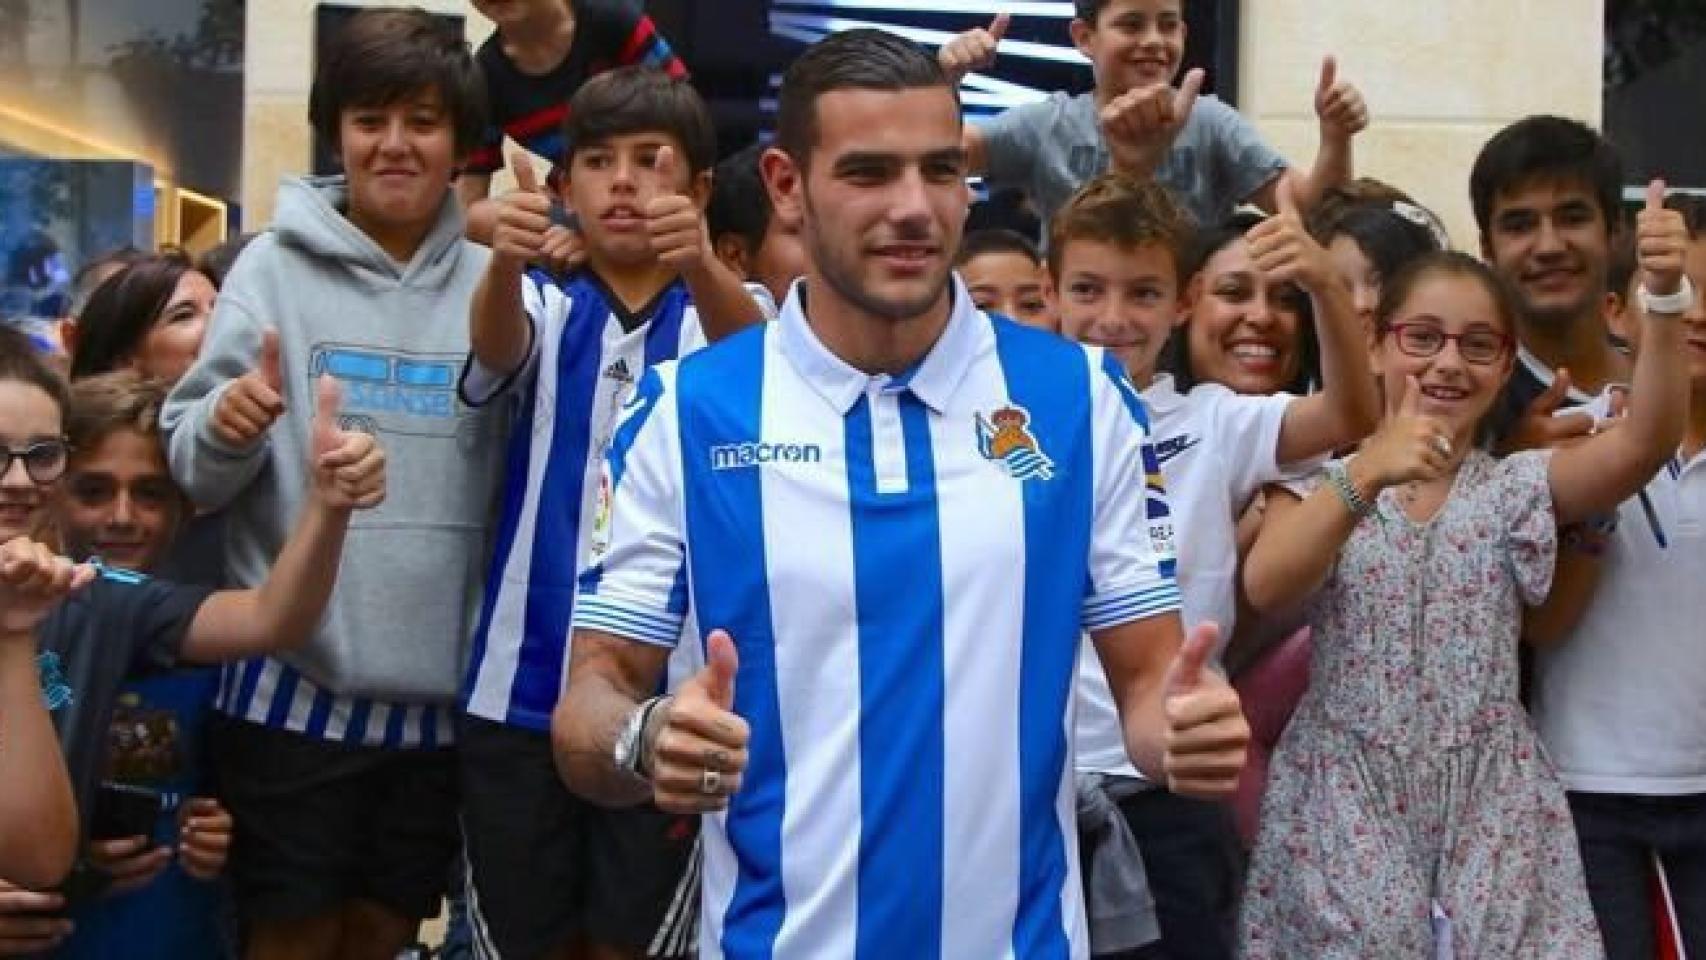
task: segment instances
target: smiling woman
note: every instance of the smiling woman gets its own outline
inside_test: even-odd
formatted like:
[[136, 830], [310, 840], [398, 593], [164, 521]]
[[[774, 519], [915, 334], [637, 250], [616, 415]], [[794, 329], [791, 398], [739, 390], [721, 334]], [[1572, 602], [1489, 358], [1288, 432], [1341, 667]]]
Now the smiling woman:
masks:
[[210, 278], [194, 268], [182, 252], [170, 251], [130, 264], [97, 287], [69, 335], [73, 356], [71, 375], [74, 380], [130, 366], [145, 376], [174, 382], [188, 370], [198, 354], [214, 304], [216, 290]]

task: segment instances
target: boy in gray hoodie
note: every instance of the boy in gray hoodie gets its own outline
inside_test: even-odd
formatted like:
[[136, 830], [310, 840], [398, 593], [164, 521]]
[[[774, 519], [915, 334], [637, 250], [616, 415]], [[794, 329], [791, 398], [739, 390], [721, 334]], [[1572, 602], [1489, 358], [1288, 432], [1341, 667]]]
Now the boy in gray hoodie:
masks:
[[227, 512], [226, 569], [236, 586], [261, 582], [306, 491], [297, 465], [311, 441], [311, 383], [326, 372], [345, 387], [343, 427], [374, 432], [388, 449], [393, 480], [386, 504], [352, 526], [335, 595], [312, 642], [292, 653], [229, 667], [219, 693], [213, 757], [238, 827], [231, 870], [251, 956], [392, 956], [412, 941], [422, 918], [435, 915], [458, 843], [451, 715], [479, 597], [501, 452], [499, 412], [469, 409], [456, 398], [456, 378], [468, 345], [467, 305], [487, 263], [487, 251], [464, 240], [464, 220], [450, 187], [454, 169], [482, 132], [483, 86], [465, 44], [424, 12], [392, 8], [364, 11], [339, 32], [320, 61], [309, 104], [313, 127], [341, 154], [343, 176], [287, 180], [281, 188], [275, 223], [240, 258], [223, 288], [203, 355], [172, 393], [162, 418], [173, 477], [201, 508]]

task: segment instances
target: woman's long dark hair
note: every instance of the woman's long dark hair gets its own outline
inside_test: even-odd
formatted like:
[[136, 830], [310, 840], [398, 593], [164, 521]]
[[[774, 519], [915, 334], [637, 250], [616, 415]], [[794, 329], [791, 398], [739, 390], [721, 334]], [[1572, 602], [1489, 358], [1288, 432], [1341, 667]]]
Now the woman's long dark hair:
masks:
[[77, 334], [70, 375], [73, 380], [116, 370], [129, 362], [159, 319], [183, 275], [195, 267], [183, 251], [167, 250], [134, 263], [107, 279], [94, 291], [77, 322]]

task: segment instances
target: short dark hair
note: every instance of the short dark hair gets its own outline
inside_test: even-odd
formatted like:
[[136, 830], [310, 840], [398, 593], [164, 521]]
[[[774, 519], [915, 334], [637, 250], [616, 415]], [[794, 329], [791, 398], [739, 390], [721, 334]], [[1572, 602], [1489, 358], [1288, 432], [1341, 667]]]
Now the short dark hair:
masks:
[[1087, 182], [1055, 214], [1048, 227], [1048, 266], [1057, 280], [1061, 272], [1060, 259], [1072, 241], [1087, 241], [1107, 244], [1128, 252], [1147, 246], [1157, 246], [1167, 251], [1173, 260], [1176, 281], [1182, 285], [1188, 277], [1187, 259], [1195, 228], [1194, 221], [1167, 189], [1152, 179], [1138, 179], [1115, 173], [1105, 173]]
[[121, 270], [98, 286], [78, 319], [76, 343], [70, 369], [71, 380], [108, 372], [124, 365], [137, 351], [154, 326], [182, 277], [195, 268], [185, 253], [175, 250], [148, 257]]
[[1609, 232], [1617, 232], [1621, 222], [1621, 196], [1625, 173], [1622, 157], [1614, 146], [1591, 128], [1575, 120], [1549, 115], [1532, 115], [1506, 126], [1486, 143], [1475, 160], [1470, 177], [1470, 195], [1477, 226], [1484, 237], [1489, 232], [1494, 201], [1533, 180], [1547, 179], [1577, 182], [1592, 189]]
[[216, 288], [222, 287], [226, 278], [242, 252], [259, 233], [248, 232], [239, 234], [202, 253], [197, 259], [195, 265], [197, 270], [206, 276]]
[[736, 235], [751, 251], [760, 247], [768, 230], [774, 209], [760, 171], [760, 160], [765, 148], [762, 143], [755, 143], [723, 159], [715, 167], [712, 193], [706, 212], [707, 226], [713, 242], [726, 235]]
[[49, 395], [59, 409], [62, 419], [68, 406], [68, 387], [64, 378], [51, 368], [38, 352], [28, 336], [15, 327], [0, 322], [0, 382], [18, 382], [37, 387]]
[[1003, 228], [987, 228], [968, 232], [964, 237], [955, 258], [955, 266], [962, 266], [980, 256], [991, 254], [1012, 254], [1020, 256], [1037, 266], [1042, 264], [1042, 257], [1036, 245], [1014, 230]]
[[1412, 203], [1397, 201], [1392, 203], [1365, 203], [1342, 208], [1331, 222], [1320, 226], [1315, 239], [1324, 246], [1339, 236], [1349, 237], [1371, 264], [1380, 279], [1392, 277], [1411, 260], [1423, 254], [1445, 249], [1433, 230], [1431, 213]]
[[715, 124], [704, 101], [687, 80], [675, 77], [653, 66], [633, 65], [601, 73], [584, 83], [572, 97], [564, 127], [566, 156], [562, 160], [566, 165], [577, 151], [609, 141], [613, 137], [649, 132], [664, 132], [680, 142], [689, 170], [696, 175], [714, 166], [717, 152]]
[[351, 107], [388, 107], [429, 88], [437, 90], [452, 124], [458, 156], [466, 156], [479, 142], [486, 128], [486, 86], [464, 39], [436, 17], [418, 8], [385, 7], [363, 10], [337, 31], [322, 53], [309, 97], [309, 120], [315, 131], [329, 144], [338, 145], [342, 113]]
[[109, 435], [121, 430], [131, 430], [147, 438], [159, 437], [159, 416], [167, 395], [167, 386], [159, 380], [146, 378], [134, 370], [123, 369], [73, 382], [65, 422], [65, 431], [70, 444], [76, 450], [90, 451]]
[[1077, 19], [1094, 26], [1098, 17], [1112, 0], [1074, 0], [1074, 12]]
[[958, 90], [941, 68], [937, 58], [909, 40], [879, 29], [862, 28], [833, 33], [808, 48], [785, 71], [779, 95], [776, 142], [801, 167], [807, 166], [818, 137], [817, 101], [825, 94], [842, 90], [870, 90], [898, 92], [939, 86], [950, 93], [958, 105]]
[[1618, 296], [1622, 302], [1627, 302], [1639, 266], [1634, 231], [1624, 231], [1611, 243], [1607, 272], [1607, 292]]

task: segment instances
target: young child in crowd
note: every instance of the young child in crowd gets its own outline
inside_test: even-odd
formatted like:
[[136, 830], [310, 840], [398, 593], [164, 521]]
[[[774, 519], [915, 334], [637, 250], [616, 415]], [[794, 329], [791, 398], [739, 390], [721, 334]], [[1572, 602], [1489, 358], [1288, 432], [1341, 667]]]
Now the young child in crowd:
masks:
[[[60, 957], [219, 958], [229, 956], [222, 889], [210, 882], [222, 874], [231, 841], [232, 819], [210, 794], [203, 742], [219, 674], [215, 669], [173, 669], [128, 678], [116, 694], [102, 768], [102, 787], [159, 801], [158, 823], [145, 833], [89, 838], [90, 863], [113, 881], [106, 895], [72, 914], [75, 932], [59, 951]], [[73, 382], [66, 431], [72, 452], [52, 507], [52, 524], [66, 555], [141, 574], [157, 575], [192, 517], [190, 505], [171, 479], [160, 441], [158, 421], [167, 386], [131, 370], [118, 370]], [[93, 811], [98, 832], [107, 812], [106, 788]]]
[[[0, 781], [8, 785], [0, 794], [0, 876], [23, 888], [44, 889], [59, 883], [73, 861], [78, 836], [77, 809], [48, 708], [59, 706], [58, 675], [38, 653], [34, 630], [41, 615], [65, 593], [86, 584], [92, 572], [61, 569], [45, 573], [36, 563], [0, 562], [0, 746]], [[22, 414], [33, 407], [41, 408], [36, 418], [0, 415], [0, 447], [6, 459], [0, 473], [0, 544], [36, 535], [42, 514], [43, 487], [54, 480], [64, 456], [63, 437], [47, 408], [64, 403], [64, 387], [23, 333], [0, 324], [0, 409]], [[0, 884], [0, 903], [7, 908], [56, 909], [55, 898]]]
[[[72, 457], [66, 437], [66, 393], [63, 384], [37, 360], [0, 337], [0, 437], [21, 438], [36, 452], [2, 478], [7, 508], [0, 512], [0, 567], [13, 589], [22, 584], [34, 600], [7, 597], [8, 622], [23, 630], [31, 620], [43, 653], [47, 698], [68, 766], [82, 836], [89, 837], [96, 821], [98, 789], [107, 765], [110, 722], [126, 678], [172, 667], [180, 662], [217, 663], [283, 650], [303, 643], [315, 628], [336, 580], [351, 511], [376, 506], [385, 496], [385, 458], [371, 435], [343, 431], [336, 424], [337, 388], [326, 382], [319, 387], [313, 444], [304, 452], [308, 498], [270, 575], [255, 589], [224, 591], [173, 583], [101, 564], [78, 568], [36, 539], [53, 512], [68, 520], [63, 536], [74, 551], [96, 550], [145, 564], [157, 555], [134, 525], [81, 525], [92, 514], [57, 498], [66, 495], [59, 483]], [[57, 947], [72, 929], [71, 921], [42, 919], [76, 905], [57, 894], [28, 898], [9, 896], [0, 918], [0, 942], [25, 954]], [[92, 445], [77, 454], [84, 468], [127, 462], [126, 472], [153, 456], [155, 475], [137, 480], [136, 491], [167, 484], [154, 437], [128, 430], [102, 438], [79, 437]], [[190, 813], [191, 834], [174, 851], [195, 870], [217, 869], [220, 817], [204, 806]], [[129, 855], [128, 848], [97, 851], [95, 863]], [[62, 604], [58, 602], [73, 582], [89, 584]], [[17, 884], [6, 882], [0, 892], [15, 894]], [[97, 875], [85, 888], [106, 883]]]
[[[490, 244], [498, 212], [489, 197], [492, 175], [504, 166], [503, 140], [507, 137], [533, 154], [554, 164], [567, 153], [563, 133], [573, 95], [588, 79], [607, 70], [627, 65], [649, 65], [681, 78], [687, 72], [637, 0], [474, 0], [473, 7], [494, 24], [496, 30], [480, 47], [475, 57], [485, 81], [488, 125], [462, 167], [455, 189], [467, 210], [470, 238]], [[561, 171], [553, 166], [548, 182], [554, 187]]]
[[462, 397], [474, 406], [517, 397], [498, 538], [465, 691], [461, 749], [470, 900], [476, 920], [502, 956], [540, 956], [579, 942], [637, 957], [656, 941], [672, 956], [692, 948], [693, 917], [671, 909], [674, 902], [697, 903], [696, 893], [678, 898], [696, 833], [695, 821], [646, 807], [620, 811], [601, 809], [571, 794], [558, 776], [550, 735], [551, 716], [565, 684], [570, 618], [596, 515], [609, 507], [600, 469], [620, 412], [644, 370], [763, 319], [752, 292], [714, 253], [704, 217], [716, 149], [714, 127], [704, 102], [686, 82], [649, 68], [622, 68], [589, 80], [571, 102], [559, 197], [580, 219], [587, 265], [562, 284], [529, 265], [546, 239], [551, 196], [535, 182], [525, 159], [516, 164], [522, 188], [499, 200], [492, 260], [473, 299], [470, 321], [471, 354], [461, 382]]
[[1443, 230], [1434, 214], [1410, 201], [1399, 199], [1387, 201], [1362, 201], [1334, 205], [1329, 209], [1318, 210], [1310, 219], [1311, 234], [1329, 251], [1337, 274], [1350, 291], [1356, 312], [1366, 331], [1373, 333], [1373, 320], [1385, 279], [1396, 275], [1407, 262], [1423, 254], [1450, 248]]
[[[1171, 189], [1199, 224], [1218, 224], [1243, 202], [1276, 212], [1282, 192], [1289, 190], [1299, 208], [1310, 209], [1328, 187], [1345, 182], [1352, 174], [1352, 139], [1368, 125], [1368, 111], [1357, 88], [1340, 79], [1332, 57], [1324, 60], [1313, 99], [1321, 137], [1314, 167], [1306, 173], [1293, 168], [1231, 107], [1212, 95], [1198, 98], [1205, 78], [1201, 70], [1191, 70], [1176, 89], [1172, 85], [1182, 67], [1187, 33], [1183, 0], [1075, 0], [1070, 32], [1074, 46], [1091, 61], [1095, 84], [1093, 91], [1075, 96], [1056, 91], [1043, 101], [1012, 108], [984, 124], [966, 124], [964, 138], [974, 173], [982, 173], [993, 187], [1022, 186], [1046, 219], [1086, 180], [1109, 169], [1156, 180]], [[953, 77], [990, 66], [1010, 18], [1001, 14], [988, 29], [970, 30], [942, 49], [939, 59]]]
[[737, 275], [762, 286], [776, 305], [785, 301], [792, 283], [806, 273], [806, 256], [797, 227], [778, 218], [760, 172], [760, 159], [764, 151], [763, 144], [754, 143], [719, 162], [714, 171], [711, 197], [705, 213], [712, 243], [718, 258]]
[[[1387, 418], [1358, 454], [1289, 491], [1276, 489], [1242, 575], [1249, 600], [1263, 614], [1279, 614], [1306, 602], [1316, 650], [1310, 687], [1277, 752], [1243, 911], [1241, 937], [1245, 956], [1346, 958], [1373, 956], [1597, 957], [1603, 955], [1561, 786], [1517, 699], [1517, 649], [1524, 607], [1541, 603], [1551, 586], [1558, 526], [1610, 508], [1640, 489], [1676, 448], [1685, 415], [1680, 323], [1649, 312], [1628, 422], [1578, 445], [1495, 460], [1480, 449], [1486, 419], [1512, 371], [1517, 307], [1489, 267], [1459, 253], [1425, 255], [1385, 284], [1372, 356], [1384, 390]], [[1650, 198], [1641, 226], [1644, 284], [1658, 295], [1681, 286], [1685, 234], [1679, 219]]]
[[[1064, 206], [1051, 223], [1049, 246], [1050, 297], [1066, 337], [1105, 346], [1121, 361], [1143, 398], [1178, 537], [1178, 575], [1187, 627], [1210, 621], [1230, 636], [1236, 621], [1236, 519], [1260, 487], [1367, 433], [1377, 418], [1378, 402], [1347, 294], [1334, 276], [1326, 253], [1310, 239], [1293, 210], [1261, 223], [1240, 241], [1247, 259], [1244, 287], [1265, 298], [1268, 285], [1297, 285], [1316, 304], [1324, 381], [1322, 391], [1309, 396], [1242, 396], [1220, 383], [1205, 383], [1181, 393], [1170, 375], [1157, 371], [1162, 349], [1174, 331], [1206, 299], [1228, 295], [1187, 274], [1194, 234], [1188, 217], [1160, 184], [1109, 174], [1094, 179]], [[1230, 957], [1237, 884], [1236, 846], [1225, 806], [1180, 798], [1141, 780], [1125, 753], [1114, 700], [1092, 650], [1079, 659], [1077, 770], [1104, 778], [1139, 845], [1156, 902], [1165, 956]], [[1264, 301], [1211, 320], [1198, 313], [1192, 323], [1211, 332], [1221, 355], [1267, 373], [1287, 362], [1266, 334], [1278, 311]]]
[[285, 181], [272, 228], [248, 245], [223, 286], [202, 356], [171, 393], [163, 419], [173, 476], [201, 510], [225, 512], [225, 571], [234, 585], [261, 583], [285, 540], [285, 523], [309, 493], [291, 466], [314, 441], [310, 384], [330, 372], [349, 388], [343, 422], [386, 442], [395, 481], [386, 505], [352, 531], [336, 595], [313, 640], [287, 657], [255, 659], [228, 670], [213, 727], [213, 761], [237, 827], [230, 872], [249, 951], [392, 956], [412, 942], [421, 919], [437, 913], [459, 844], [453, 711], [481, 592], [503, 432], [500, 417], [459, 403], [454, 381], [468, 349], [467, 305], [487, 263], [488, 251], [469, 242], [450, 178], [482, 131], [483, 86], [464, 42], [423, 11], [387, 8], [362, 11], [334, 36], [321, 56], [310, 98], [310, 119], [341, 159], [342, 175]]
[[956, 268], [978, 308], [987, 312], [998, 313], [1024, 324], [1052, 331], [1058, 331], [1058, 321], [1050, 308], [1047, 293], [1047, 271], [1036, 246], [1014, 231], [1003, 229], [988, 229], [966, 233], [956, 257]]

